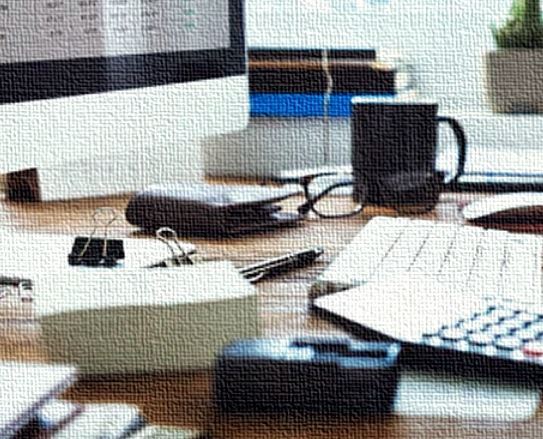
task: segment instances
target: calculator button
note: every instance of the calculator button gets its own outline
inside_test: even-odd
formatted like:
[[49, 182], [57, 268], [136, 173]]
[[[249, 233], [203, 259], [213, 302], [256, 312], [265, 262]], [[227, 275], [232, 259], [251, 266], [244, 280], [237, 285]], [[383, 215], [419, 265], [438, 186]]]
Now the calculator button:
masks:
[[533, 340], [537, 338], [538, 332], [534, 330], [531, 326], [528, 326], [528, 327], [514, 332], [513, 335], [518, 338], [524, 341], [528, 341]]
[[485, 314], [486, 314], [487, 310], [480, 310], [480, 311], [472, 313], [471, 316], [468, 317], [468, 320], [473, 320]]
[[512, 336], [505, 336], [497, 339], [494, 344], [497, 348], [507, 350], [513, 350], [517, 349], [521, 347], [523, 343], [522, 342], [519, 338]]
[[447, 328], [443, 330], [442, 330], [440, 334], [440, 335], [443, 340], [452, 341], [457, 341], [461, 340], [465, 338], [467, 334], [466, 333], [463, 329], [459, 328]]
[[491, 312], [491, 315], [499, 321], [513, 317], [515, 314], [515, 312], [509, 309], [501, 308], [499, 308]]
[[538, 334], [543, 334], [543, 322], [537, 322], [530, 325], [530, 327], [531, 329]]
[[461, 351], [468, 351], [472, 348], [468, 342], [464, 340], [462, 340], [455, 343], [454, 348], [455, 349]]
[[518, 349], [513, 351], [509, 354], [510, 358], [519, 361], [526, 360], [526, 355], [522, 352], [523, 351]]
[[426, 341], [427, 344], [431, 346], [437, 347], [442, 345], [443, 344], [443, 340], [440, 337], [436, 336], [432, 336], [434, 337], [429, 337]]
[[427, 332], [422, 334], [422, 337], [427, 339], [433, 337], [438, 336], [439, 332]]
[[486, 322], [478, 319], [473, 319], [475, 320], [469, 320], [463, 323], [459, 326], [459, 329], [466, 331], [473, 332], [481, 331], [490, 325]]
[[496, 356], [498, 353], [498, 351], [495, 346], [488, 345], [484, 347], [484, 354], [488, 356]]
[[506, 325], [501, 324], [497, 324], [492, 326], [485, 331], [486, 332], [494, 336], [495, 337], [502, 336], [510, 334], [510, 333], [512, 329]]
[[543, 356], [543, 343], [539, 342], [530, 342], [532, 343], [528, 343], [522, 348], [523, 353], [527, 356], [534, 357], [538, 357]]
[[521, 329], [524, 327], [524, 323], [522, 321], [512, 320], [506, 320], [498, 324], [498, 326], [508, 329], [510, 331]]
[[491, 313], [491, 314], [486, 315], [479, 318], [475, 320], [481, 324], [488, 325], [492, 325], [497, 324], [500, 322], [500, 318]]
[[514, 316], [514, 320], [520, 321], [526, 323], [532, 323], [539, 319], [538, 315], [533, 313], [521, 312]]
[[483, 332], [479, 332], [477, 333], [473, 333], [468, 336], [468, 341], [471, 343], [475, 345], [482, 346], [489, 345], [493, 343], [495, 339], [493, 335], [489, 333]]

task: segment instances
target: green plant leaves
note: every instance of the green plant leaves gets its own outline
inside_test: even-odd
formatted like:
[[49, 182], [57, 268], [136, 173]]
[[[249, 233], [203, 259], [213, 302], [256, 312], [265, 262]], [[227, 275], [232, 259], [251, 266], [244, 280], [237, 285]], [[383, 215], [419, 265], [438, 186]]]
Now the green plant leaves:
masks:
[[532, 49], [543, 48], [543, 21], [541, 15], [540, 4], [540, 0], [515, 0], [512, 6], [511, 12], [511, 16], [502, 28], [494, 28], [492, 29], [497, 46], [503, 49]]

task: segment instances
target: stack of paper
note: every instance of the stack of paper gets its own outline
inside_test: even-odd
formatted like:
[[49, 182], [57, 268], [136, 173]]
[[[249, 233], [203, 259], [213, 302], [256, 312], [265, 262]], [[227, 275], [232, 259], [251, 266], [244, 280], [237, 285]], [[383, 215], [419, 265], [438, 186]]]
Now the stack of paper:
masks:
[[58, 270], [34, 276], [35, 308], [41, 323], [43, 338], [52, 360], [77, 365], [81, 373], [99, 374], [134, 373], [211, 367], [216, 353], [226, 344], [235, 339], [259, 336], [259, 323], [256, 291], [229, 262], [217, 262], [172, 268], [110, 270], [98, 268], [90, 270]]

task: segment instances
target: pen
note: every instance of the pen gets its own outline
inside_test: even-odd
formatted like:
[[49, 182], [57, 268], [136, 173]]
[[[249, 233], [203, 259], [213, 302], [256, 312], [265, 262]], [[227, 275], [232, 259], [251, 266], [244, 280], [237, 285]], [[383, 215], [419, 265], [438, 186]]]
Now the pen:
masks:
[[266, 277], [280, 273], [289, 270], [303, 267], [311, 263], [323, 254], [324, 250], [319, 247], [313, 248], [291, 253], [247, 266], [239, 270], [240, 274], [248, 280], [253, 283], [257, 282]]

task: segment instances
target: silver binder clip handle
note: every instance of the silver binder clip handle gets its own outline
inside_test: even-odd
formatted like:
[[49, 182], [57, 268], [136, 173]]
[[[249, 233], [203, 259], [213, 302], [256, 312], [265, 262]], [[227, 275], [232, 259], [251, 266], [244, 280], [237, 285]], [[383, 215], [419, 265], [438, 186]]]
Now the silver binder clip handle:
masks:
[[93, 224], [93, 229], [82, 248], [77, 257], [80, 260], [85, 257], [93, 239], [97, 232], [99, 227], [103, 227], [104, 232], [103, 242], [104, 241], [101, 253], [102, 258], [107, 258], [107, 250], [108, 242], [107, 240], [109, 228], [114, 221], [118, 218], [118, 212], [114, 208], [105, 206], [107, 207], [100, 207], [95, 210], [92, 216]]
[[116, 209], [106, 206], [97, 208], [93, 214], [92, 218], [94, 223], [94, 228], [92, 233], [89, 239], [87, 244], [87, 248], [90, 243], [91, 239], [95, 234], [99, 226], [103, 227], [104, 233], [104, 243], [102, 251], [102, 257], [107, 258], [108, 234], [111, 224], [116, 221], [119, 215]]
[[168, 267], [174, 266], [189, 265], [193, 265], [194, 262], [180, 244], [178, 240], [178, 236], [176, 232], [172, 229], [168, 227], [160, 227], [156, 232], [156, 237], [167, 245], [170, 250], [172, 254], [172, 257], [162, 262]]

